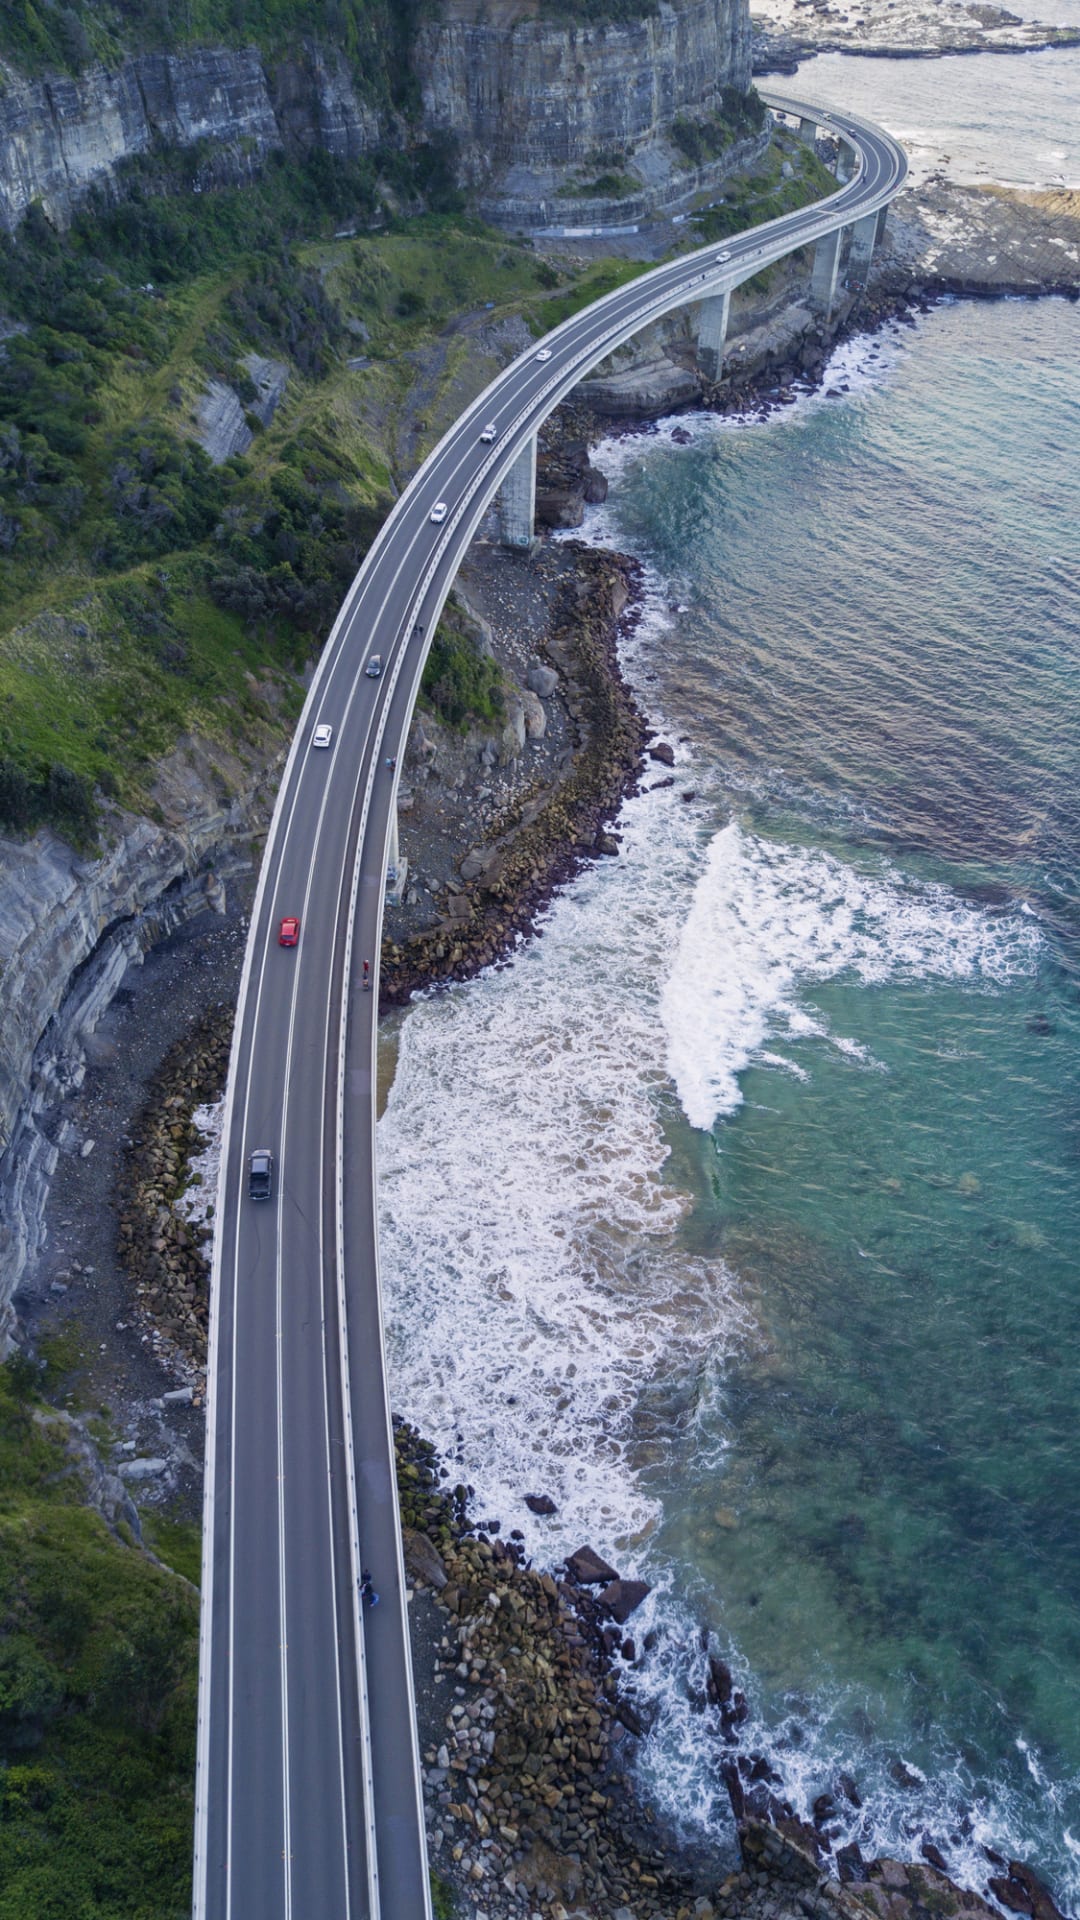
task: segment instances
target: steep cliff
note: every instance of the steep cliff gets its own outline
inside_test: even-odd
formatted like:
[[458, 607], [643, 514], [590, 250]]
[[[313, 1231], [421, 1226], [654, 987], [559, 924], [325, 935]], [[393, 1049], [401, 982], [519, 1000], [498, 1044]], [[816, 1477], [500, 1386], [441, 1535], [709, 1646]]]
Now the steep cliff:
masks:
[[31, 80], [0, 64], [0, 226], [12, 233], [35, 199], [55, 224], [66, 225], [79, 199], [92, 187], [109, 183], [119, 162], [158, 147], [190, 147], [201, 141], [216, 149], [215, 181], [220, 182], [223, 170], [238, 180], [250, 175], [275, 149], [302, 153], [318, 147], [345, 159], [370, 151], [388, 131], [375, 110], [360, 99], [344, 60], [331, 48], [311, 42], [271, 65], [256, 49], [205, 48], [176, 54], [150, 53], [130, 57], [113, 70], [95, 64], [78, 73]]
[[515, 205], [536, 224], [548, 224], [538, 203], [554, 196], [567, 199], [569, 212], [591, 199], [662, 198], [679, 160], [667, 140], [677, 118], [716, 114], [727, 88], [744, 95], [750, 79], [749, 15], [746, 0], [667, 0], [640, 17], [599, 24], [545, 16], [516, 0], [449, 0], [440, 17], [419, 27], [413, 57], [427, 125], [459, 140], [463, 180], [481, 189], [484, 212], [499, 218]]
[[251, 862], [250, 837], [264, 827], [280, 765], [281, 742], [266, 739], [263, 752], [246, 763], [203, 740], [190, 739], [160, 763], [157, 784], [160, 823], [117, 812], [111, 821], [108, 843], [94, 858], [82, 858], [48, 830], [17, 843], [0, 837], [0, 1002], [4, 1009], [0, 1047], [0, 1354], [14, 1324], [11, 1302], [28, 1259], [39, 1249], [43, 1205], [64, 1125], [60, 1104], [66, 1091], [79, 1084], [84, 1070], [83, 1043], [109, 1004], [128, 965], [190, 917], [222, 898], [222, 879]]
[[[404, 121], [386, 90], [366, 92], [355, 61], [325, 38], [301, 37], [287, 52], [217, 46], [132, 53], [112, 64], [92, 63], [73, 73], [31, 77], [0, 61], [0, 227], [12, 233], [35, 200], [54, 223], [65, 225], [89, 188], [110, 184], [121, 161], [161, 148], [207, 148], [206, 186], [251, 177], [273, 152], [302, 153], [318, 149], [349, 160], [382, 146], [450, 137], [458, 146], [461, 184], [481, 190], [481, 211], [504, 224], [549, 225], [568, 218], [609, 223], [634, 218], [700, 183], [668, 139], [674, 121], [717, 114], [725, 91], [742, 96], [750, 83], [750, 33], [747, 0], [662, 0], [653, 10], [615, 21], [578, 21], [560, 12], [546, 15], [522, 0], [450, 0], [438, 14], [420, 24], [412, 42], [411, 122]], [[747, 150], [732, 140], [704, 171], [711, 177], [739, 162]]]

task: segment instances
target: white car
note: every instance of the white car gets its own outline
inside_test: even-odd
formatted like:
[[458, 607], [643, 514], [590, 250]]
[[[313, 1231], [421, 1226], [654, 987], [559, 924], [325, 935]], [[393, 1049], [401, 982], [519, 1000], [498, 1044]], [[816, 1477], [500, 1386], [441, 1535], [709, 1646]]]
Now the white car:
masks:
[[494, 423], [490, 423], [484, 427], [480, 437], [481, 444], [489, 444], [495, 441], [497, 434], [497, 428]]
[[723, 249], [718, 253], [717, 258], [719, 262], [725, 262], [729, 260], [731, 256], [730, 249]]
[[333, 736], [333, 729], [331, 725], [322, 722], [314, 728], [311, 744], [313, 748], [320, 749], [330, 748]]
[[536, 354], [535, 359], [540, 362], [545, 362], [551, 359], [551, 350], [547, 348], [541, 348]]
[[435, 524], [440, 524], [447, 518], [448, 508], [447, 502], [439, 501], [433, 507], [429, 517], [431, 522]]

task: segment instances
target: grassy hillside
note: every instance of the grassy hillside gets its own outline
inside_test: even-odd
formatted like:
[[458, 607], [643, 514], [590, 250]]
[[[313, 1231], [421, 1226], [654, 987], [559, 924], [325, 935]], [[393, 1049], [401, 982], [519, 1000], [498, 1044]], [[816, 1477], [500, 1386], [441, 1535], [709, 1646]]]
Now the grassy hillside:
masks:
[[[449, 214], [430, 215], [342, 241], [331, 238], [335, 221], [373, 211], [376, 180], [364, 165], [331, 169], [318, 156], [306, 167], [274, 167], [257, 186], [201, 196], [168, 196], [137, 174], [120, 204], [92, 206], [63, 238], [35, 217], [0, 247], [0, 559], [0, 826], [22, 829], [48, 818], [78, 842], [93, 833], [93, 788], [145, 806], [157, 761], [188, 729], [241, 741], [263, 724], [287, 724], [299, 709], [298, 671], [328, 630], [344, 591], [401, 480], [393, 434], [424, 354], [462, 312], [490, 308], [496, 318], [559, 280], [533, 253]], [[196, 440], [201, 402], [212, 381], [234, 392], [256, 437], [244, 454], [214, 466]], [[266, 429], [251, 409], [257, 394], [245, 358], [255, 352], [288, 369], [285, 399]]]

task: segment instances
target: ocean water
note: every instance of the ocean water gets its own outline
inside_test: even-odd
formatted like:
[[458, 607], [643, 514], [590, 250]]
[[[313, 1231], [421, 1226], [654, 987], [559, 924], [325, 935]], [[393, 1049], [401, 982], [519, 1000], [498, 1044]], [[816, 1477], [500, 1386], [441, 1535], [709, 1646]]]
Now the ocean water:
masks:
[[[1041, 1867], [1065, 1905], [1080, 1903], [1080, 1349], [1076, 1340], [1080, 1166], [1080, 599], [1080, 309], [1058, 302], [942, 306], [916, 326], [843, 348], [823, 394], [751, 428], [691, 416], [599, 451], [613, 488], [587, 533], [644, 558], [650, 595], [624, 665], [677, 759], [623, 809], [621, 857], [582, 874], [509, 967], [418, 1003], [399, 1021], [397, 1070], [379, 1130], [380, 1201], [395, 1399], [459, 1464], [483, 1511], [524, 1528], [530, 1552], [547, 1564], [587, 1540], [655, 1587], [633, 1626], [658, 1638], [629, 1680], [660, 1704], [639, 1764], [655, 1803], [687, 1829], [730, 1843], [718, 1730], [701, 1700], [703, 1625], [736, 1669], [752, 1703], [745, 1746], [768, 1754], [800, 1811], [849, 1772], [864, 1802], [837, 1821], [842, 1837], [910, 1856], [928, 1834], [972, 1886], [985, 1887], [984, 1841]], [[546, 1521], [523, 1510], [525, 1492], [550, 1492], [560, 1510]]]
[[[915, 182], [938, 170], [964, 185], [1004, 184], [1024, 188], [1080, 188], [1080, 47], [1019, 55], [987, 53], [901, 61], [839, 54], [819, 56], [802, 64], [796, 80], [769, 83], [828, 108], [850, 108], [880, 122], [904, 143]], [[1080, 0], [1048, 0], [1019, 10], [1026, 17], [1072, 26], [1080, 25]]]

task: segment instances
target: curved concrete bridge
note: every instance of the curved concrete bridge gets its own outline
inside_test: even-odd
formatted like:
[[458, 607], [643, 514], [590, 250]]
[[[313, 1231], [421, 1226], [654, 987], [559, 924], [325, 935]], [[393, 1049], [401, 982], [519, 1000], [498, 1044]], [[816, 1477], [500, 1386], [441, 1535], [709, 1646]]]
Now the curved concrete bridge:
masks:
[[[396, 774], [431, 638], [462, 557], [490, 501], [501, 491], [505, 538], [531, 539], [537, 428], [587, 371], [642, 328], [682, 304], [699, 303], [701, 351], [720, 369], [731, 289], [795, 247], [815, 246], [814, 300], [830, 310], [843, 245], [864, 273], [888, 203], [902, 185], [907, 165], [897, 143], [868, 123], [766, 95], [767, 103], [839, 138], [844, 181], [830, 199], [655, 269], [573, 317], [515, 362], [466, 410], [414, 477], [376, 538], [327, 640], [285, 768], [264, 855], [247, 946], [230, 1070], [212, 1288], [196, 1798], [194, 1916], [211, 1920], [430, 1920], [430, 1901], [379, 1284], [375, 1186], [375, 1061], [378, 958], [387, 863], [396, 842]], [[259, 1147], [274, 1156], [271, 1198], [248, 1198], [248, 1158]], [[299, 946], [280, 948], [277, 925], [286, 914], [301, 918]], [[359, 1589], [368, 1568], [381, 1604], [366, 1610]], [[333, 728], [329, 748], [312, 747], [318, 725]], [[364, 672], [373, 651], [383, 657], [377, 678]]]

